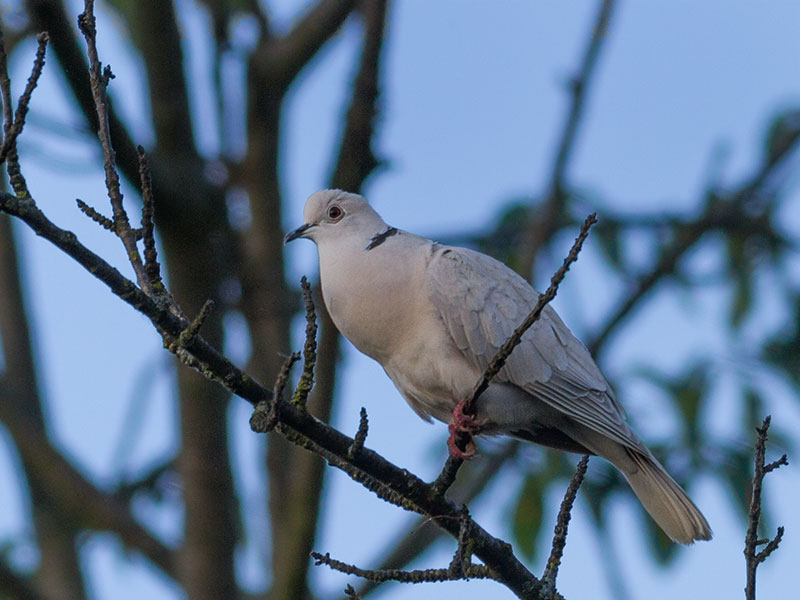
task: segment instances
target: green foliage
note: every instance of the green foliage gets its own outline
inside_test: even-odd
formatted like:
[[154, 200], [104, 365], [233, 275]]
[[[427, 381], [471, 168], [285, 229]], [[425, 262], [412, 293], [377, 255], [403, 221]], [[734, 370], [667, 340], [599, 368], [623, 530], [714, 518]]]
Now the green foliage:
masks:
[[610, 266], [617, 272], [624, 272], [625, 268], [625, 264], [623, 252], [623, 245], [621, 235], [621, 228], [619, 223], [613, 220], [601, 218], [593, 231], [594, 239], [599, 243], [599, 247], [603, 253], [604, 257]]
[[473, 236], [467, 242], [480, 251], [490, 255], [519, 272], [519, 249], [522, 245], [526, 228], [532, 213], [530, 199], [513, 199], [504, 205], [494, 223], [487, 232]]
[[705, 360], [699, 359], [690, 364], [686, 370], [675, 375], [668, 374], [648, 367], [644, 367], [635, 369], [635, 374], [662, 389], [672, 401], [680, 418], [681, 433], [680, 438], [676, 445], [683, 446], [690, 451], [693, 458], [693, 463], [697, 463], [701, 452], [701, 447], [704, 442], [703, 424], [701, 417], [702, 408], [710, 392], [711, 378], [711, 365]]
[[543, 505], [544, 491], [548, 482], [541, 474], [531, 474], [525, 478], [521, 487], [513, 515], [512, 530], [516, 545], [525, 558], [532, 562], [535, 560], [536, 544], [543, 520], [544, 509]]
[[[800, 291], [791, 287], [780, 275], [796, 245], [785, 233], [777, 216], [785, 199], [788, 180], [773, 174], [779, 164], [800, 142], [800, 111], [790, 109], [774, 119], [765, 135], [766, 156], [757, 173], [737, 190], [709, 189], [698, 201], [702, 214], [616, 214], [600, 209], [600, 222], [592, 234], [603, 260], [625, 287], [640, 277], [625, 254], [625, 239], [632, 232], [648, 236], [662, 258], [677, 252], [677, 259], [662, 262], [663, 271], [655, 275], [663, 293], [678, 291], [690, 297], [711, 281], [726, 284], [731, 293], [727, 313], [730, 339], [735, 340], [751, 317], [757, 317], [765, 292], [761, 275], [769, 269], [776, 273], [779, 286], [765, 291], [782, 295], [794, 306], [793, 320], [770, 339], [756, 341], [755, 354], [762, 363], [781, 371], [800, 394]], [[679, 429], [664, 446], [648, 444], [678, 482], [687, 483], [709, 474], [728, 490], [739, 513], [746, 518], [751, 493], [753, 428], [770, 412], [769, 395], [752, 376], [759, 364], [753, 360], [752, 340], [741, 349], [732, 343], [724, 364], [698, 350], [686, 357], [683, 367], [675, 372], [665, 372], [648, 365], [633, 367], [633, 374], [660, 388], [673, 403]], [[541, 468], [529, 474], [520, 489], [513, 521], [514, 535], [521, 550], [528, 558], [534, 558], [536, 539], [542, 529], [542, 499], [554, 481], [571, 476], [571, 466], [550, 460], [545, 464], [560, 465], [554, 469]], [[472, 240], [475, 245], [510, 264], [514, 264], [514, 245], [519, 243], [530, 213], [525, 204], [516, 200], [506, 206], [489, 232]], [[592, 465], [579, 495], [588, 500], [598, 530], [607, 531], [607, 509], [618, 491], [630, 496], [630, 489], [616, 470], [600, 460]], [[709, 433], [706, 407], [718, 392], [717, 379], [726, 372], [740, 388], [725, 402], [735, 411], [737, 398], [743, 419], [738, 431], [721, 439]], [[679, 257], [712, 240], [722, 259], [720, 273], [698, 277]], [[678, 549], [641, 509], [644, 534], [653, 559], [664, 565], [675, 558]], [[771, 443], [791, 453], [791, 441], [777, 422], [771, 433]], [[749, 368], [729, 370], [731, 360]], [[646, 304], [653, 293], [641, 297], [639, 304]], [[764, 523], [771, 521], [765, 504]]]
[[[768, 153], [759, 173], [736, 190], [709, 189], [699, 200], [700, 214], [623, 214], [600, 210], [600, 221], [592, 235], [610, 272], [617, 275], [624, 288], [641, 277], [626, 256], [626, 238], [633, 232], [648, 237], [662, 258], [677, 251], [678, 260], [663, 263], [663, 271], [655, 276], [661, 285], [652, 289], [668, 294], [679, 290], [689, 297], [703, 290], [709, 281], [729, 286], [731, 300], [727, 308], [729, 333], [733, 341], [751, 317], [757, 317], [764, 296], [761, 274], [769, 268], [778, 273], [794, 248], [776, 217], [787, 192], [784, 180], [766, 175], [800, 140], [800, 111], [788, 111], [773, 121], [767, 136]], [[730, 437], [718, 438], [709, 434], [706, 408], [719, 389], [716, 382], [729, 366], [699, 351], [686, 357], [683, 368], [671, 373], [648, 366], [636, 366], [632, 372], [661, 389], [673, 404], [679, 429], [665, 446], [649, 445], [678, 482], [690, 483], [703, 475], [711, 475], [730, 492], [732, 500], [744, 518], [749, 500], [752, 472], [752, 430], [769, 411], [768, 396], [752, 379], [748, 370], [728, 371], [740, 388], [733, 399], [726, 399], [733, 411], [738, 397], [743, 417], [741, 428]], [[520, 488], [511, 524], [517, 545], [528, 559], [535, 559], [536, 541], [543, 528], [543, 499], [552, 485], [571, 476], [573, 467], [562, 460], [550, 458], [553, 453], [546, 449], [547, 462], [527, 475]], [[492, 227], [483, 234], [470, 236], [466, 242], [514, 267], [532, 211], [528, 200], [513, 199], [502, 209]], [[791, 299], [796, 309], [793, 324], [755, 350], [764, 362], [784, 373], [800, 393], [800, 292], [794, 289], [770, 290]], [[629, 496], [631, 492], [623, 478], [610, 466], [601, 461], [593, 463], [580, 493], [588, 501], [598, 529], [607, 529], [607, 510], [617, 491]], [[710, 241], [719, 251], [721, 271], [699, 277], [679, 257]], [[675, 558], [677, 548], [643, 512], [643, 532], [655, 561], [666, 564]], [[754, 367], [752, 344], [740, 349], [733, 343], [726, 359]], [[772, 441], [790, 451], [791, 444], [777, 423], [771, 433]], [[641, 297], [639, 304], [645, 304], [656, 292]]]
[[639, 504], [640, 521], [643, 525], [646, 532], [645, 536], [653, 558], [661, 565], [668, 565], [675, 559], [678, 553], [679, 546], [672, 541], [656, 524], [653, 520]]
[[595, 460], [590, 465], [580, 491], [580, 495], [585, 497], [598, 528], [604, 528], [606, 522], [605, 513], [612, 497], [619, 492], [626, 493], [630, 490], [620, 473], [607, 462]]
[[752, 450], [749, 446], [733, 444], [728, 444], [720, 448], [726, 459], [725, 468], [720, 471], [731, 493], [732, 498], [742, 517], [746, 517], [748, 513], [750, 498], [752, 491], [752, 479], [753, 463]]
[[763, 351], [764, 360], [784, 374], [795, 387], [800, 389], [800, 292], [794, 292], [794, 316], [793, 323], [766, 344]]
[[[537, 547], [540, 536], [549, 532], [543, 526], [553, 515], [550, 508], [543, 503], [550, 490], [556, 490], [558, 494], [563, 494], [575, 472], [576, 455], [549, 450], [542, 450], [543, 460], [530, 468], [521, 484], [514, 507], [511, 525], [515, 546], [530, 563], [537, 562]], [[580, 492], [581, 497], [588, 499], [590, 509], [597, 520], [602, 520], [602, 512], [611, 493], [628, 487], [614, 468], [602, 461], [591, 463]]]
[[767, 160], [771, 161], [787, 152], [797, 141], [800, 136], [800, 110], [795, 109], [791, 109], [780, 113], [771, 122], [766, 135], [765, 151]]
[[730, 322], [733, 327], [738, 327], [752, 306], [753, 298], [753, 274], [752, 263], [749, 259], [745, 250], [746, 245], [743, 239], [734, 237], [729, 240], [728, 247], [728, 268], [734, 289], [733, 299], [730, 311]]

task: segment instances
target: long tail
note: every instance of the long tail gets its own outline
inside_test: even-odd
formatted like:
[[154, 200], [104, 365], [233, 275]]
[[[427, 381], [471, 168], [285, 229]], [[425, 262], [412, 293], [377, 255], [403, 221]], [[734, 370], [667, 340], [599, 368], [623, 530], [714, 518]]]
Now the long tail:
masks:
[[655, 458], [644, 455], [634, 450], [627, 450], [627, 453], [638, 468], [623, 471], [630, 485], [642, 504], [655, 521], [672, 540], [685, 544], [691, 544], [696, 540], [709, 540], [712, 536], [712, 532], [705, 518], [686, 493], [672, 478]]
[[604, 433], [578, 423], [569, 421], [561, 424], [561, 429], [571, 438], [592, 452], [606, 459], [619, 469], [626, 478], [634, 492], [646, 510], [666, 534], [674, 541], [685, 544], [691, 544], [696, 540], [710, 540], [713, 534], [705, 518], [686, 493], [672, 478], [664, 468], [628, 428], [625, 433], [640, 447], [636, 449], [617, 442]]

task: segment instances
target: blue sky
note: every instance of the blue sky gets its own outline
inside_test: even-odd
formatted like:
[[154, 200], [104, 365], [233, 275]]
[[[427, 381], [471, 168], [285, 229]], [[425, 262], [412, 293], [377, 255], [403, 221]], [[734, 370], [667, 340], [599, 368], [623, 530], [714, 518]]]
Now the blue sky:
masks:
[[[597, 2], [397, 0], [390, 17], [381, 118], [375, 146], [391, 167], [370, 181], [365, 192], [388, 223], [424, 235], [439, 235], [484, 227], [508, 198], [542, 193], [568, 104], [565, 83], [579, 65]], [[728, 148], [721, 178], [733, 186], [756, 168], [764, 129], [775, 111], [800, 104], [800, 4], [789, 0], [769, 2], [620, 2], [593, 83], [568, 176], [605, 206], [623, 210], [678, 210], [692, 207], [702, 192], [715, 146]], [[123, 464], [135, 472], [177, 445], [168, 358], [146, 320], [115, 299], [72, 262], [19, 227], [48, 411], [55, 440], [85, 470], [101, 482], [111, 482], [129, 405], [138, 403], [142, 434], [129, 441]], [[738, 597], [744, 585], [743, 526], [726, 494], [711, 480], [696, 481], [691, 493], [714, 527], [715, 541], [684, 550], [669, 570], [650, 562], [631, 503], [621, 500], [613, 510], [615, 545], [632, 599], [666, 599], [690, 593], [699, 597]], [[693, 300], [662, 295], [647, 307], [634, 330], [626, 328], [616, 337], [601, 367], [617, 374], [638, 363], [676, 370], [693, 352], [709, 356], [720, 375], [709, 435], [725, 435], [737, 418], [731, 398], [731, 342], [722, 329], [727, 290], [712, 286]], [[351, 22], [293, 87], [285, 115], [283, 159], [286, 228], [300, 225], [304, 198], [325, 184], [359, 41], [357, 24]], [[343, 431], [354, 431], [361, 405], [370, 412], [369, 446], [424, 477], [433, 477], [442, 465], [445, 427], [426, 425], [410, 411], [377, 364], [348, 347], [335, 420]], [[94, 146], [71, 140], [49, 142], [46, 127], [31, 126], [22, 139], [23, 166], [37, 201], [52, 218], [128, 273], [121, 244], [77, 213], [74, 197], [104, 207], [105, 192]], [[365, 564], [409, 519], [331, 469], [324, 508], [329, 516], [316, 548], [346, 561]], [[123, 555], [106, 535], [86, 543], [84, 553], [96, 598], [176, 599], [179, 595], [138, 559]], [[798, 580], [800, 517], [794, 507], [800, 495], [796, 467], [790, 466], [767, 479], [767, 502], [788, 533], [779, 551], [758, 571], [761, 597], [782, 597]], [[579, 337], [601, 321], [622, 289], [610, 283], [590, 242], [554, 304]], [[587, 507], [578, 501], [558, 586], [567, 598], [612, 598], [597, 556], [605, 551], [590, 532]], [[127, 41], [107, 18], [100, 18], [101, 55], [117, 74], [112, 90], [124, 115], [139, 124], [147, 110], [140, 66], [124, 53]], [[262, 442], [247, 427], [250, 406], [236, 399], [231, 406], [237, 485], [247, 504], [263, 507], [264, 486], [257, 469]], [[473, 508], [479, 522], [499, 536], [509, 537], [506, 521], [526, 463], [540, 451], [531, 447]], [[671, 426], [668, 402], [645, 385], [632, 385], [621, 399], [648, 437], [669, 436]], [[512, 598], [511, 594], [493, 583], [471, 582], [387, 589], [382, 599]], [[74, 123], [72, 108], [55, 69], [47, 69], [31, 111]], [[261, 585], [256, 566], [268, 550], [266, 523], [248, 522], [249, 543], [239, 562], [244, 581]], [[0, 484], [0, 540], [23, 533], [26, 519], [15, 486]], [[769, 378], [772, 416], [788, 431], [800, 429], [799, 405], [779, 379]], [[301, 242], [289, 247], [291, 281], [317, 272], [314, 245]], [[755, 334], [781, 325], [786, 310], [768, 297], [750, 328]], [[136, 506], [157, 530], [175, 538], [179, 513]], [[333, 595], [352, 579], [315, 567], [315, 582]], [[178, 2], [188, 32], [202, 31], [206, 24], [191, 1]], [[235, 358], [245, 358], [248, 345], [234, 316], [227, 350]], [[202, 75], [206, 46], [187, 46], [188, 72]], [[452, 546], [442, 544], [416, 566], [442, 566], [449, 562]], [[23, 85], [32, 53], [32, 46], [13, 63], [16, 87]], [[783, 222], [787, 230], [800, 237], [797, 191]], [[13, 454], [0, 449], [0, 482], [13, 478]], [[290, 22], [297, 3], [282, 0], [273, 9], [278, 22]], [[215, 132], [201, 127], [197, 138], [204, 149], [215, 146]], [[193, 105], [200, 123], [209, 100], [198, 89]], [[139, 141], [148, 142], [151, 133], [136, 125], [131, 128]], [[692, 261], [714, 260], [712, 248], [693, 256]], [[552, 527], [558, 498], [553, 496], [546, 527]], [[543, 260], [540, 289], [553, 269]], [[22, 563], [33, 559], [24, 547], [14, 557]], [[87, 378], [88, 366], [103, 365], [102, 373]], [[53, 155], [66, 164], [53, 168]]]

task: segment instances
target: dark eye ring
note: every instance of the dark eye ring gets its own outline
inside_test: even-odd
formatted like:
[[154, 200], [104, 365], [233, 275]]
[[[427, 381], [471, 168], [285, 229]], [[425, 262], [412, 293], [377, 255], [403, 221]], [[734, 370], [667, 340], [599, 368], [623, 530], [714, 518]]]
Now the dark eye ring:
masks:
[[328, 209], [328, 217], [332, 220], [337, 220], [342, 217], [344, 213], [342, 209], [338, 206], [334, 205]]

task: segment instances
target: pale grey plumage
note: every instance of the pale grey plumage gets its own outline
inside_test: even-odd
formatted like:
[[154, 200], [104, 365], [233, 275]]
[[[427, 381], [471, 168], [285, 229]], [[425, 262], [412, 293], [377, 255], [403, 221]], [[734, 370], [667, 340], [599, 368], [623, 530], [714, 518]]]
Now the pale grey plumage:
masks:
[[[489, 256], [463, 248], [447, 248], [437, 252], [428, 269], [430, 297], [453, 340], [466, 359], [482, 372], [501, 347], [537, 303], [539, 295], [518, 274]], [[595, 364], [585, 346], [576, 339], [551, 307], [546, 306], [541, 317], [523, 336], [521, 343], [512, 353], [495, 380], [516, 385], [581, 423], [605, 434], [621, 444], [643, 451], [645, 447], [628, 426], [623, 411], [606, 380]]]
[[[285, 238], [309, 237], [318, 245], [323, 298], [337, 328], [360, 350], [379, 362], [413, 409], [423, 418], [451, 422], [454, 405], [471, 395], [472, 389], [491, 359], [535, 305], [539, 295], [520, 276], [495, 259], [468, 249], [445, 246], [388, 226], [362, 197], [337, 190], [323, 190], [312, 195], [306, 203], [303, 225]], [[647, 510], [672, 539], [685, 543], [712, 537], [707, 522], [685, 493], [670, 477], [628, 425], [614, 393], [583, 344], [578, 341], [549, 305], [521, 342], [477, 404], [478, 417], [486, 421], [482, 433], [511, 435], [560, 449], [599, 454], [620, 468]]]

